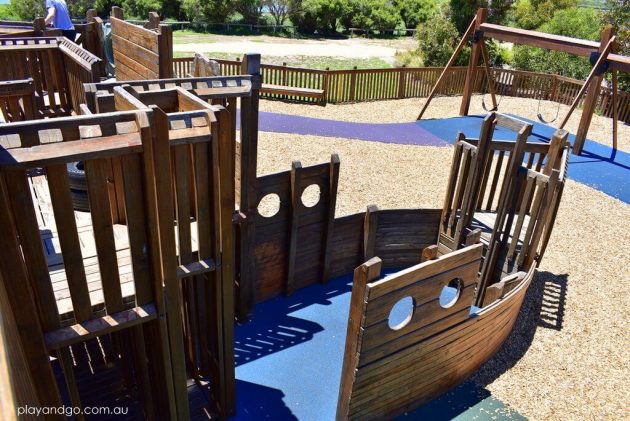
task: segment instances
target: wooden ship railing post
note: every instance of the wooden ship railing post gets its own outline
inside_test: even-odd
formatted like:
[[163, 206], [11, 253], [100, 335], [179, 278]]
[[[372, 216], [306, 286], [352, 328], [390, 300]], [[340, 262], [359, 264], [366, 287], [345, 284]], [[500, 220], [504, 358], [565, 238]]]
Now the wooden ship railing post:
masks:
[[245, 217], [240, 224], [240, 261], [238, 286], [237, 317], [240, 322], [244, 322], [249, 317], [255, 303], [255, 261], [254, 257], [255, 239], [255, 220], [257, 216], [257, 190], [256, 186], [257, 158], [259, 97], [262, 80], [260, 72], [260, 54], [245, 54], [241, 64], [241, 73], [252, 75], [252, 83], [251, 96], [241, 98], [241, 144], [240, 187], [240, 201], [239, 205], [240, 211]]

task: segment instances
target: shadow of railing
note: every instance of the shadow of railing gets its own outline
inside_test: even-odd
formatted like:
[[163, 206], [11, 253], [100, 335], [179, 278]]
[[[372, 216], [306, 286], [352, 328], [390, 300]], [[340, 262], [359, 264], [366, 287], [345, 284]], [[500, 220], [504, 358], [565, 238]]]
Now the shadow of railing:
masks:
[[[235, 328], [235, 364], [238, 366], [311, 340], [315, 334], [324, 330], [321, 324], [290, 315], [300, 310], [315, 304], [327, 306], [331, 304], [330, 299], [334, 297], [351, 291], [352, 276], [348, 275], [332, 280], [328, 284], [314, 285], [297, 291], [290, 297], [282, 296], [257, 304], [252, 320]], [[348, 317], [345, 313], [339, 317]]]

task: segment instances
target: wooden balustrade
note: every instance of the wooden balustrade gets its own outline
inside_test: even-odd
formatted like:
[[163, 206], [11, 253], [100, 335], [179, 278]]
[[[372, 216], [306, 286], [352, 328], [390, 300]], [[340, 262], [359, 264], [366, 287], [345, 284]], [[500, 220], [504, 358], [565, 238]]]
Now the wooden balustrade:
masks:
[[[280, 65], [261, 64], [261, 71], [264, 84], [268, 84], [310, 89], [320, 89], [325, 91], [324, 102], [337, 103], [422, 97], [428, 96], [442, 69], [435, 67], [413, 68], [326, 70], [309, 69]], [[496, 93], [500, 96], [511, 96], [547, 100], [570, 105], [583, 84], [583, 81], [558, 75], [508, 69], [492, 69]], [[453, 67], [437, 93], [441, 95], [460, 95], [464, 86], [466, 74], [466, 67]], [[599, 99], [599, 109], [602, 115], [612, 118], [612, 89], [603, 87]], [[184, 77], [191, 72], [192, 57], [173, 58], [173, 71], [176, 77]], [[619, 96], [619, 120], [630, 122], [630, 93], [620, 91]], [[241, 61], [214, 59], [220, 64], [222, 75], [234, 75], [239, 73]], [[296, 95], [281, 95], [262, 92], [262, 97], [295, 100], [306, 102], [317, 102], [312, 98]], [[485, 92], [487, 83], [484, 71], [477, 72], [473, 88], [476, 93]]]

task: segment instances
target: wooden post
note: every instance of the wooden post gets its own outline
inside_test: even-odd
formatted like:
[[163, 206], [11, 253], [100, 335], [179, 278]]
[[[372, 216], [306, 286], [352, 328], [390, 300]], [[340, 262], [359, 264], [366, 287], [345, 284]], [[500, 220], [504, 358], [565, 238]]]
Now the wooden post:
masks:
[[[476, 79], [476, 73], [478, 69], [478, 65], [481, 51], [481, 42], [483, 42], [483, 35], [480, 38], [473, 41], [471, 55], [467, 70], [463, 94], [462, 95], [462, 101], [460, 107], [460, 116], [468, 115], [471, 98], [474, 88], [474, 83]], [[485, 22], [487, 15], [487, 9], [483, 8], [480, 8], [477, 13], [475, 20], [475, 31], [478, 31], [481, 24]]]
[[464, 47], [473, 31], [476, 26], [476, 16], [470, 24], [448, 62], [438, 78], [417, 118], [419, 121], [428, 107], [432, 99], [435, 95], [440, 87], [442, 83], [445, 79], [448, 71], [453, 65]]
[[404, 64], [399, 70], [399, 79], [398, 94], [398, 98], [400, 99], [405, 98], [406, 78], [407, 73], [406, 72], [406, 68]]
[[[580, 154], [584, 144], [597, 103], [601, 89], [601, 84], [605, 75], [596, 67], [599, 67], [599, 59], [595, 66], [594, 70], [596, 74], [588, 85], [588, 91], [585, 99], [581, 117], [572, 151], [575, 154]], [[614, 35], [614, 29], [610, 26], [606, 26], [602, 32], [601, 40], [599, 49], [600, 59], [605, 55], [606, 48], [610, 51], [611, 46], [607, 46]]]
[[112, 7], [111, 16], [118, 19], [124, 20], [124, 16], [122, 8], [121, 8], [117, 6], [114, 6]]
[[321, 283], [327, 282], [330, 275], [330, 267], [332, 259], [332, 241], [334, 229], [334, 224], [336, 204], [338, 185], [340, 164], [340, 160], [338, 154], [332, 154], [329, 170], [329, 204], [328, 215], [326, 225], [326, 230], [324, 242], [323, 259], [323, 266]]
[[222, 110], [216, 114], [219, 127], [218, 137], [214, 137], [213, 142], [218, 144], [218, 153], [220, 189], [220, 210], [221, 244], [220, 276], [221, 286], [223, 336], [222, 340], [224, 361], [224, 378], [221, 386], [224, 391], [225, 401], [221, 403], [222, 418], [227, 418], [235, 413], [235, 373], [234, 350], [234, 325], [235, 317], [234, 306], [235, 272], [234, 263], [235, 251], [233, 229], [233, 223], [235, 199], [234, 176], [233, 172], [234, 162], [234, 150], [235, 146], [233, 142], [230, 117], [228, 110]]
[[158, 58], [159, 62], [159, 78], [173, 78], [173, 39], [172, 28], [168, 25], [160, 24], [159, 27], [158, 48], [159, 54]]
[[363, 247], [363, 261], [366, 261], [374, 257], [376, 234], [378, 223], [378, 207], [375, 205], [369, 205], [366, 210], [364, 222]]
[[618, 103], [618, 69], [612, 69], [612, 95], [613, 117], [613, 148], [616, 152], [617, 149], [618, 131], [618, 120], [619, 116]]
[[257, 216], [257, 192], [256, 188], [257, 160], [258, 126], [259, 94], [262, 82], [260, 71], [261, 54], [244, 54], [241, 66], [241, 73], [252, 75], [252, 87], [251, 96], [241, 98], [241, 161], [240, 170], [241, 174], [240, 195], [240, 211], [245, 215], [245, 219], [241, 226], [241, 235], [239, 279], [237, 317], [240, 322], [244, 322], [249, 316], [255, 303], [255, 261], [254, 257], [255, 241], [255, 220]]
[[354, 66], [352, 71], [351, 72], [350, 87], [349, 98], [349, 102], [354, 102], [355, 100], [356, 88], [357, 66]]
[[[27, 269], [23, 261], [17, 234], [9, 205], [9, 198], [4, 180], [0, 178], [0, 230], [0, 279], [7, 294], [8, 301], [11, 305], [12, 316], [15, 320], [21, 344], [29, 371], [28, 376], [32, 379], [40, 406], [56, 407], [61, 405], [62, 403], [53, 371], [49, 361], [49, 355], [45, 344], [41, 326], [29, 281]], [[5, 284], [10, 281], [10, 285]]]
[[302, 164], [298, 161], [293, 161], [291, 171], [291, 196], [290, 219], [291, 223], [290, 236], [290, 242], [288, 260], [288, 266], [287, 277], [285, 287], [285, 294], [290, 295], [294, 289], [293, 285], [295, 279], [296, 259], [298, 243], [298, 237], [299, 217], [301, 204], [302, 184]]

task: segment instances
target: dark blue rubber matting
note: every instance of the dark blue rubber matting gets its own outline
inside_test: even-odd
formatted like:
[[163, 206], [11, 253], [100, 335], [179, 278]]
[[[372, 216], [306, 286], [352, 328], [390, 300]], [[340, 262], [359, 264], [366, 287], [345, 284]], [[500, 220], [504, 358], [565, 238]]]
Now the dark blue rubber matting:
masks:
[[[316, 285], [296, 291], [291, 297], [280, 297], [258, 304], [252, 320], [236, 328], [235, 345], [237, 388], [237, 414], [232, 420], [292, 420], [333, 421], [335, 417], [345, 341], [351, 291], [351, 275], [330, 280], [326, 285]], [[492, 396], [487, 390], [470, 381], [400, 419], [407, 420], [421, 420], [524, 419]]]
[[[630, 186], [628, 182], [630, 178], [630, 154], [622, 151], [614, 152], [612, 148], [587, 139], [581, 156], [571, 154], [569, 160], [569, 178], [601, 191], [626, 203], [630, 203]], [[470, 137], [478, 137], [483, 116], [469, 116], [444, 119], [436, 119], [422, 120], [415, 123], [444, 140], [453, 143], [459, 130]], [[533, 138], [547, 143], [556, 129], [547, 125], [518, 117], [523, 120], [534, 124]], [[516, 135], [510, 131], [498, 128], [495, 134], [494, 139], [514, 140]], [[571, 143], [576, 138], [573, 134], [569, 136]]]

